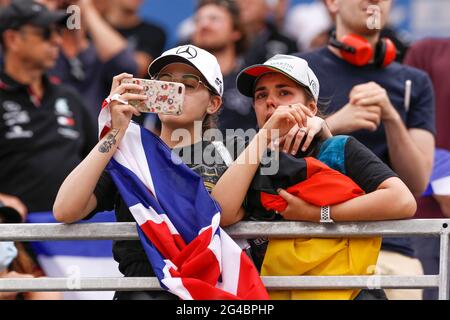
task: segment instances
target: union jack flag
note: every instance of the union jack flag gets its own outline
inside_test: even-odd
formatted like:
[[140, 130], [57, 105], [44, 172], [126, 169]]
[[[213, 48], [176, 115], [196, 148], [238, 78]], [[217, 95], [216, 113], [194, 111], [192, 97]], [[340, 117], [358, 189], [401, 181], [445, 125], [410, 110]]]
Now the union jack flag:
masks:
[[[134, 123], [130, 123], [125, 135], [107, 168], [122, 197], [136, 221], [141, 242], [161, 286], [184, 300], [243, 299], [250, 300], [269, 299], [267, 292], [253, 263], [241, 248], [219, 227], [220, 219], [220, 209], [217, 203], [212, 199], [204, 186], [202, 178], [180, 161], [173, 161], [175, 156], [167, 146], [155, 135]], [[99, 119], [99, 132], [105, 134], [111, 126], [111, 118], [109, 107], [104, 103]]]

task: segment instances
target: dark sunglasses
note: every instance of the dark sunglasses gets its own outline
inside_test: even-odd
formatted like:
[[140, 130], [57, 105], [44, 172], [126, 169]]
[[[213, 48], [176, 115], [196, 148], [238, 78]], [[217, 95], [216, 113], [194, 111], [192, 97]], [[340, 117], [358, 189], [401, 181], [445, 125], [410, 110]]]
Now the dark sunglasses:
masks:
[[42, 38], [45, 41], [49, 41], [55, 33], [60, 36], [61, 36], [63, 31], [63, 27], [58, 25], [49, 25], [51, 26], [43, 27], [33, 27], [33, 29], [29, 28], [25, 29], [26, 28], [22, 28], [18, 31], [23, 32], [25, 32], [35, 34]]

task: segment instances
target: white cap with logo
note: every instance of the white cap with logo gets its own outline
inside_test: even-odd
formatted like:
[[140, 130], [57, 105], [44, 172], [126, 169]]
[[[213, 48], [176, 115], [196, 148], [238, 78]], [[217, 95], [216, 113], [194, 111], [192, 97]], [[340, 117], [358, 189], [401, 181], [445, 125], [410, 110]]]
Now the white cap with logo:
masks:
[[301, 58], [289, 55], [285, 55], [277, 54], [263, 64], [255, 65], [249, 67], [240, 72], [237, 78], [237, 88], [245, 96], [253, 97], [256, 82], [258, 78], [265, 74], [276, 72], [282, 73], [295, 82], [306, 88], [311, 94], [316, 102], [318, 101], [319, 93], [319, 82], [317, 77], [308, 65], [307, 61]]
[[192, 45], [184, 45], [169, 50], [165, 52], [151, 63], [148, 69], [149, 76], [155, 77], [166, 65], [177, 62], [186, 63], [194, 67], [201, 73], [208, 83], [211, 88], [221, 97], [224, 89], [223, 84], [223, 78], [220, 66], [215, 56], [205, 50]]

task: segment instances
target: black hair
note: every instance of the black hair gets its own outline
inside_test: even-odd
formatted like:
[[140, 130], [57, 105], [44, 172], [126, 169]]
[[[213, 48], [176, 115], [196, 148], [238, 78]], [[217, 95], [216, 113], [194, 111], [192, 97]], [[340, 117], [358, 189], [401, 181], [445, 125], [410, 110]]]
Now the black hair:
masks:
[[[219, 110], [212, 114], [206, 114], [206, 115], [203, 121], [202, 127], [202, 131], [203, 135], [207, 130], [213, 129], [217, 129], [219, 120], [219, 115], [222, 107], [220, 107]], [[210, 97], [211, 98], [215, 96], [219, 96], [220, 98], [220, 95], [218, 95], [209, 89]]]

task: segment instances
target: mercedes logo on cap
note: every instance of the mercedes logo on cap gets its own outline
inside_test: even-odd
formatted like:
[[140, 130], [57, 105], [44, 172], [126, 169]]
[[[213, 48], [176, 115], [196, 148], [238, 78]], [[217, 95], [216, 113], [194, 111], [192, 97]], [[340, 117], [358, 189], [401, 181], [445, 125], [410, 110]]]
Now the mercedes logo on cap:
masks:
[[182, 47], [177, 50], [176, 54], [182, 56], [187, 59], [194, 59], [197, 55], [197, 50], [191, 46], [184, 46], [186, 47]]

